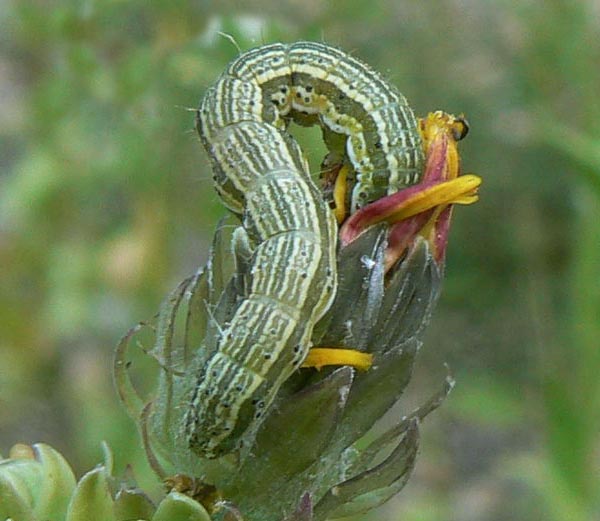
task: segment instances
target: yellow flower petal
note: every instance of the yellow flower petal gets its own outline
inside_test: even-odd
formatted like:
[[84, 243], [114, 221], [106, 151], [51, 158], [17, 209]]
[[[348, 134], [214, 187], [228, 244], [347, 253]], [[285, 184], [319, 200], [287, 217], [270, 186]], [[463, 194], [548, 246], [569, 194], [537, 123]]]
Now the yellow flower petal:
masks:
[[320, 370], [323, 366], [332, 365], [347, 365], [352, 366], [360, 370], [367, 370], [371, 367], [373, 356], [372, 354], [350, 349], [334, 348], [312, 348], [309, 352], [307, 357], [303, 362], [302, 367], [314, 367]]

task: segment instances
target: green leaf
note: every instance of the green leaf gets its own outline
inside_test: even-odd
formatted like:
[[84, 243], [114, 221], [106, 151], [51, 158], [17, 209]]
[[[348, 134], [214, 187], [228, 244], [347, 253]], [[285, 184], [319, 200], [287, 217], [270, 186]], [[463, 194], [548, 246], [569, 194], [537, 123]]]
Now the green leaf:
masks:
[[151, 521], [211, 521], [210, 517], [204, 508], [197, 502], [191, 498], [183, 494], [176, 492], [171, 492], [159, 505]]
[[396, 348], [407, 340], [416, 336], [424, 327], [430, 318], [432, 309], [436, 302], [440, 292], [441, 276], [433, 258], [430, 253], [427, 241], [419, 240], [408, 256], [398, 266], [393, 273], [386, 290], [376, 325], [371, 324], [371, 336], [369, 344], [369, 352], [386, 352]]
[[42, 477], [34, 510], [37, 518], [43, 520], [49, 519], [53, 520], [63, 519], [67, 510], [70, 498], [76, 485], [76, 479], [69, 465], [62, 455], [51, 447], [42, 443], [33, 445], [36, 455], [36, 459], [41, 463]]
[[416, 409], [408, 416], [403, 418], [395, 425], [374, 439], [365, 447], [359, 450], [355, 449], [356, 454], [353, 462], [347, 471], [351, 475], [357, 475], [365, 471], [371, 463], [379, 454], [395, 444], [400, 437], [404, 437], [415, 421], [420, 422], [431, 412], [440, 406], [454, 387], [455, 382], [450, 375], [448, 375], [441, 389], [433, 395], [423, 404]]
[[313, 517], [312, 512], [313, 512], [311, 496], [308, 492], [303, 495], [297, 508], [289, 517], [286, 517], [285, 521], [312, 521]]
[[[317, 458], [324, 448], [330, 441], [331, 434], [336, 425], [347, 398], [349, 389], [353, 379], [353, 370], [346, 366], [337, 370], [326, 378], [291, 397], [277, 410], [273, 411], [265, 423], [265, 429], [258, 435], [252, 458], [259, 461], [268, 454], [269, 458], [269, 469], [279, 469], [285, 473], [296, 474], [304, 469]], [[254, 469], [257, 461], [247, 463]], [[290, 430], [289, 425], [294, 425], [294, 429]], [[287, 433], [283, 438], [280, 433]]]
[[151, 519], [154, 512], [155, 508], [149, 498], [140, 490], [128, 488], [123, 488], [116, 493], [114, 505], [114, 510], [116, 521], [147, 520]]
[[353, 370], [349, 367], [342, 367], [321, 381], [289, 398], [277, 406], [264, 423], [257, 437], [255, 446], [238, 473], [239, 479], [235, 479], [223, 492], [226, 497], [236, 498], [236, 504], [245, 515], [258, 510], [268, 509], [275, 516], [292, 508], [289, 497], [281, 493], [280, 488], [286, 486], [291, 478], [302, 473], [305, 469], [319, 460], [322, 452], [331, 441], [343, 409], [353, 377]]
[[[31, 489], [33, 484], [28, 482], [28, 476], [33, 479], [34, 475], [22, 465], [18, 466], [24, 468], [14, 468], [14, 460], [6, 460], [0, 464], [0, 519], [12, 519], [16, 521], [35, 521], [34, 513], [31, 506], [32, 502]], [[20, 474], [19, 470], [25, 470], [25, 474]], [[35, 464], [37, 463], [31, 460], [31, 463]]]
[[194, 276], [188, 287], [189, 298], [187, 304], [187, 312], [182, 350], [183, 354], [182, 360], [184, 367], [188, 366], [191, 360], [195, 355], [195, 351], [202, 343], [206, 332], [208, 320], [207, 306], [208, 301], [209, 289], [208, 278], [206, 269], [200, 269]]
[[16, 493], [25, 499], [28, 504], [32, 504], [40, 487], [41, 479], [41, 464], [33, 459], [24, 459], [11, 459], [3, 461], [0, 465], [0, 475], [4, 481], [12, 487]]
[[402, 479], [400, 479], [389, 486], [385, 487], [354, 497], [351, 501], [328, 513], [325, 519], [333, 519], [344, 518], [366, 512], [381, 505], [390, 499], [404, 488], [411, 474], [407, 473]]
[[381, 463], [357, 476], [350, 479], [332, 488], [315, 507], [315, 516], [319, 519], [342, 517], [366, 511], [382, 504], [404, 487], [414, 466], [418, 447], [418, 422], [413, 420], [401, 441], [388, 457]]
[[137, 421], [144, 407], [144, 402], [131, 380], [128, 369], [129, 362], [127, 360], [127, 354], [131, 340], [145, 325], [141, 323], [129, 329], [127, 333], [121, 338], [116, 348], [113, 363], [113, 377], [115, 386], [122, 404], [131, 418], [135, 421]]
[[420, 342], [414, 339], [403, 345], [400, 349], [376, 356], [372, 367], [366, 373], [358, 374], [352, 386], [344, 412], [338, 435], [344, 437], [343, 446], [349, 446], [366, 433], [396, 402], [403, 392], [411, 377], [415, 358]]
[[66, 521], [87, 521], [91, 520], [104, 521], [116, 521], [113, 509], [113, 501], [108, 487], [106, 471], [102, 465], [84, 475], [79, 482], [69, 504], [66, 519]]
[[313, 337], [316, 345], [345, 346], [355, 349], [364, 348], [370, 332], [377, 318], [384, 290], [383, 259], [387, 243], [385, 226], [381, 225], [372, 227], [343, 249], [338, 254], [338, 276], [339, 284], [335, 299], [324, 318], [317, 324]]

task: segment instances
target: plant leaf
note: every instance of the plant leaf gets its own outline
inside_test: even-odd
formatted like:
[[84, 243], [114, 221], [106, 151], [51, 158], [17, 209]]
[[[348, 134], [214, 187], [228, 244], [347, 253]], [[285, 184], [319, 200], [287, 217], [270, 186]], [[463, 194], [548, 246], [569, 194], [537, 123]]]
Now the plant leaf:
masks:
[[309, 493], [307, 491], [302, 497], [298, 506], [294, 513], [289, 516], [285, 518], [285, 521], [313, 521], [312, 510], [312, 501]]
[[176, 492], [170, 492], [158, 506], [154, 515], [151, 521], [211, 521], [210, 517], [202, 505], [186, 495]]
[[34, 445], [36, 460], [41, 463], [42, 476], [38, 495], [34, 510], [35, 514], [38, 519], [62, 519], [67, 511], [69, 500], [76, 486], [76, 479], [71, 468], [62, 455], [51, 447], [42, 443]]
[[332, 488], [315, 507], [315, 516], [319, 519], [342, 517], [366, 511], [380, 505], [389, 499], [404, 486], [414, 466], [418, 447], [418, 422], [414, 419], [409, 426], [403, 438], [394, 450], [383, 462], [368, 470]]
[[116, 521], [147, 520], [151, 519], [155, 509], [154, 506], [146, 494], [144, 494], [141, 490], [129, 488], [121, 488], [116, 495], [114, 503], [114, 510]]
[[113, 509], [113, 501], [109, 490], [105, 468], [100, 466], [95, 469], [85, 474], [78, 483], [67, 510], [66, 521], [88, 521], [91, 519], [95, 519], [103, 521], [116, 521]]

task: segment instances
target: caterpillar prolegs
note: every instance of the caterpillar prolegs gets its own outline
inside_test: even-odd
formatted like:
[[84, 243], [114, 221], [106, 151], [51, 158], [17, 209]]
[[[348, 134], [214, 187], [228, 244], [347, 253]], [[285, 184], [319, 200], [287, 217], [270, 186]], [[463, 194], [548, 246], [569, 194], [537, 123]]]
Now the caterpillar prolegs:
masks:
[[255, 431], [281, 385], [306, 357], [314, 324], [327, 310], [335, 293], [337, 226], [325, 200], [311, 179], [302, 151], [286, 130], [290, 120], [303, 125], [319, 124], [334, 162], [346, 163], [354, 175], [347, 203], [351, 211], [420, 179], [423, 156], [416, 120], [404, 97], [368, 66], [334, 48], [322, 44], [303, 42], [287, 45], [276, 43], [245, 52], [230, 64], [214, 86], [208, 90], [197, 113], [197, 129], [210, 158], [216, 187], [225, 204], [244, 219], [240, 232], [250, 254], [246, 292], [197, 376], [197, 381], [185, 419], [185, 433], [190, 447], [202, 457], [215, 458], [237, 449], [241, 440]]

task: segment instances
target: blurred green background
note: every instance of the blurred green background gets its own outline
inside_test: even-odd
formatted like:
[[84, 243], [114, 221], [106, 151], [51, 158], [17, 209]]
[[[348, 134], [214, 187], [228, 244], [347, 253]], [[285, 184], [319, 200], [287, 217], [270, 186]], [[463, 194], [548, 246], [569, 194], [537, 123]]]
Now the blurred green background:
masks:
[[[132, 461], [139, 475], [147, 472], [133, 425], [119, 406], [109, 377], [113, 347], [129, 326], [154, 314], [167, 291], [204, 261], [215, 222], [225, 212], [213, 190], [205, 155], [192, 130], [192, 109], [237, 50], [219, 31], [233, 35], [242, 49], [273, 41], [320, 40], [343, 47], [379, 70], [403, 91], [418, 115], [437, 108], [468, 115], [472, 131], [462, 146], [464, 168], [485, 178], [478, 205], [456, 210], [449, 248], [445, 290], [425, 340], [413, 382], [403, 404], [406, 411], [438, 388], [448, 362], [458, 384], [446, 403], [424, 423], [421, 455], [413, 479], [398, 497], [363, 520], [586, 520], [600, 518], [600, 6], [597, 1], [382, 1], [356, 2], [303, 0], [257, 1], [250, 9], [244, 2], [124, 1], [5, 1], [0, 1], [0, 450], [5, 454], [12, 443], [46, 441], [65, 453], [79, 475], [101, 459], [100, 440], [108, 440], [120, 466]], [[302, 139], [316, 169], [323, 149], [317, 129]]]

